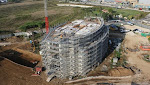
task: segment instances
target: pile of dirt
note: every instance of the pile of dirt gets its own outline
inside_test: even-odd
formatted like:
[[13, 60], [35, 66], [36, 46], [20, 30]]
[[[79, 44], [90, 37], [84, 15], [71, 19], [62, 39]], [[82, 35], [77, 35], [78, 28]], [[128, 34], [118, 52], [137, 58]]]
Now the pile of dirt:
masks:
[[49, 84], [42, 79], [43, 78], [37, 77], [32, 77], [31, 75], [34, 73], [31, 69], [20, 66], [17, 65], [7, 60], [1, 58], [0, 61], [0, 85], [51, 85]]
[[27, 43], [17, 48], [24, 50], [33, 51], [33, 49], [32, 44], [28, 43]]
[[22, 53], [22, 58], [23, 58], [30, 61], [34, 60], [39, 61], [41, 61], [41, 56], [37, 54], [24, 50], [16, 48], [14, 49], [12, 49], [20, 53]]
[[30, 58], [31, 59], [25, 59], [24, 55], [23, 54], [18, 52], [14, 50], [7, 50], [5, 51], [0, 53], [0, 57], [1, 56], [10, 60], [18, 64], [20, 64], [28, 67], [32, 67], [32, 68], [36, 66], [36, 64], [34, 64], [31, 62], [29, 62], [34, 60]]
[[[28, 67], [32, 67], [32, 68], [36, 66], [37, 63], [35, 62], [41, 61], [41, 56], [32, 52], [33, 51], [29, 51], [30, 44], [28, 43], [30, 42], [21, 42], [19, 43], [13, 44], [8, 46], [4, 46], [0, 48], [0, 56], [8, 59], [18, 64], [20, 64]], [[28, 50], [21, 50], [23, 49], [27, 48], [26, 49]], [[18, 48], [23, 48], [21, 49]]]
[[[51, 81], [50, 82], [46, 82], [46, 78], [48, 77], [46, 77], [44, 72], [42, 72], [40, 76], [30, 76], [35, 73], [32, 70], [32, 69], [21, 66], [13, 63], [8, 60], [4, 59], [5, 58], [0, 57], [0, 85], [67, 85], [63, 83], [67, 80], [61, 80], [57, 78], [55, 78]], [[69, 85], [73, 85], [71, 84], [66, 84]]]
[[111, 76], [117, 77], [128, 76], [133, 75], [133, 72], [129, 69], [128, 69], [121, 67], [117, 67], [119, 68], [111, 69], [108, 73], [108, 75]]

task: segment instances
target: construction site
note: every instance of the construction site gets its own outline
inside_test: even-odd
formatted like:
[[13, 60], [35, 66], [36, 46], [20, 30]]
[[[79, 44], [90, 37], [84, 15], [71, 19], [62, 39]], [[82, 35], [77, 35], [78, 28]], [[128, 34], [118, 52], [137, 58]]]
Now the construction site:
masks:
[[[148, 35], [145, 36], [150, 30], [137, 26], [124, 25], [125, 29], [134, 30], [135, 28], [139, 29], [143, 31], [142, 33], [135, 33], [131, 31], [127, 33], [117, 33], [117, 31], [114, 31], [115, 33], [110, 34], [108, 30], [103, 23], [103, 19], [100, 18], [85, 18], [85, 20], [77, 20], [63, 24], [55, 28], [54, 27], [55, 31], [50, 31], [52, 35], [49, 34], [42, 40], [39, 53], [35, 53], [31, 42], [18, 37], [12, 37], [1, 41], [2, 44], [6, 42], [10, 45], [1, 45], [0, 48], [0, 77], [1, 75], [0, 82], [1, 85], [14, 85], [23, 83], [31, 85], [37, 84], [38, 85], [44, 84], [45, 85], [85, 85], [102, 83], [106, 82], [116, 84], [114, 83], [120, 84], [124, 83], [127, 85], [131, 85], [131, 82], [135, 82], [139, 84], [146, 85], [141, 82], [146, 82], [147, 85], [149, 84], [150, 77], [149, 75], [149, 54], [150, 56], [149, 50], [149, 46]], [[92, 31], [95, 27], [94, 35], [95, 33], [95, 39], [93, 34], [92, 37], [88, 38], [87, 35], [93, 32], [88, 31], [89, 33], [84, 32], [79, 36], [80, 32], [77, 37], [78, 38], [73, 38], [77, 36], [75, 34], [89, 25], [81, 27], [83, 23], [94, 23], [96, 27], [93, 26]], [[101, 42], [110, 39], [113, 44], [109, 43], [105, 46], [108, 47], [107, 53], [110, 53], [105, 57], [101, 50], [98, 54], [104, 56], [99, 56], [99, 61], [97, 57], [98, 47], [99, 46], [103, 47], [105, 43]], [[115, 52], [118, 48], [119, 44], [122, 51], [120, 59], [118, 58], [115, 62], [116, 57]], [[47, 78], [51, 75], [55, 76], [60, 78], [53, 78], [50, 82], [46, 82]], [[43, 47], [43, 53], [44, 51], [48, 52], [43, 54], [48, 54], [46, 55], [39, 55], [40, 52], [42, 54], [42, 49]], [[58, 28], [62, 30], [65, 26], [66, 31], [59, 32]], [[80, 21], [79, 25], [75, 26], [73, 24], [78, 21]], [[46, 67], [46, 71], [42, 71], [41, 67]], [[70, 30], [66, 32], [69, 28], [67, 27], [71, 24]], [[74, 36], [72, 37], [70, 32], [74, 32]], [[73, 80], [69, 81], [68, 82], [68, 77]], [[85, 41], [89, 39], [93, 40], [91, 41]], [[81, 75], [82, 79], [77, 76]], [[59, 46], [63, 46], [64, 50]], [[61, 55], [60, 54], [66, 55], [66, 57]], [[87, 61], [90, 61], [88, 66]], [[105, 48], [98, 48], [103, 50]], [[104, 33], [102, 38], [102, 32]], [[99, 36], [96, 38], [96, 34]], [[73, 39], [73, 42], [69, 42]], [[62, 72], [68, 72], [66, 74]], [[82, 38], [86, 36], [87, 38]], [[59, 51], [57, 49], [60, 47]], [[101, 58], [106, 58], [104, 60]], [[91, 47], [90, 49], [87, 47]], [[72, 29], [79, 29], [75, 30]], [[120, 64], [125, 63], [127, 64]], [[121, 36], [124, 35], [124, 37]], [[108, 37], [109, 34], [109, 39]], [[87, 52], [92, 52], [90, 53]]]
[[[37, 16], [37, 17], [45, 11], [45, 22], [44, 21], [45, 28], [36, 28], [31, 30], [29, 29], [25, 32], [21, 32], [17, 30], [13, 32], [6, 34], [0, 30], [0, 85], [150, 85], [150, 31], [149, 26], [144, 27], [142, 24], [136, 23], [120, 20], [111, 20], [108, 22], [101, 17], [91, 17], [91, 15], [88, 17], [76, 17], [76, 14], [79, 14], [80, 12], [75, 13], [72, 11], [70, 15], [64, 16], [69, 13], [69, 9], [72, 10], [74, 6], [68, 5], [70, 7], [60, 7], [53, 3], [54, 9], [49, 6], [47, 8], [47, 4], [52, 4], [52, 2], [47, 3], [47, 0], [45, 0], [44, 2], [45, 6], [43, 11], [43, 4], [42, 5], [41, 10], [36, 11], [33, 17]], [[7, 10], [15, 7], [11, 5], [18, 5], [18, 9], [22, 7], [24, 3], [18, 3], [16, 4], [10, 4], [10, 8], [6, 9]], [[48, 13], [54, 14], [53, 17], [50, 17], [50, 22], [55, 23], [55, 25], [51, 25], [48, 20]], [[29, 9], [32, 9], [33, 5], [33, 1], [25, 3], [25, 6], [30, 4]], [[75, 18], [71, 18], [67, 20], [67, 18], [62, 18], [63, 16], [70, 17], [73, 13]], [[55, 17], [59, 17], [58, 21], [62, 21], [57, 23], [52, 21], [52, 18], [57, 21]], [[61, 12], [64, 13], [61, 17], [55, 15], [56, 10], [59, 16]], [[29, 12], [24, 12], [26, 8], [25, 7], [22, 14], [28, 13]], [[43, 3], [42, 1], [34, 1], [37, 3]], [[8, 19], [16, 17], [11, 15]], [[40, 7], [37, 4], [37, 8], [33, 9], [34, 10]], [[17, 15], [19, 12], [14, 11]], [[49, 10], [47, 13], [47, 9], [53, 9]], [[14, 14], [11, 11], [10, 14]], [[30, 10], [32, 14], [33, 11]], [[5, 6], [2, 6], [1, 9]], [[44, 19], [43, 18], [38, 20]]]
[[47, 35], [45, 39], [41, 42], [41, 44], [40, 49], [41, 47], [40, 53], [42, 56], [42, 62], [44, 66], [46, 69], [47, 75], [51, 74], [55, 74], [55, 76], [62, 78], [71, 78], [77, 76], [86, 76], [86, 74], [97, 66], [101, 63], [103, 58], [107, 51], [108, 45], [109, 29], [105, 26], [104, 25], [104, 21], [102, 18], [98, 17], [91, 17], [89, 18], [85, 18], [85, 20], [76, 20], [72, 22], [67, 23], [62, 26], [55, 28], [55, 31], [52, 32]]

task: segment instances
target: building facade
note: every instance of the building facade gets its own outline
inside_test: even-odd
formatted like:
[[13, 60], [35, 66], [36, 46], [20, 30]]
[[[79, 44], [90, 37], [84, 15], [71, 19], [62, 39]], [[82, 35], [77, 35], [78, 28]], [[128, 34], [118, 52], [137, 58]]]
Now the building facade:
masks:
[[5, 3], [9, 1], [6, 0], [0, 0], [0, 3]]
[[150, 0], [139, 0], [137, 4], [136, 3], [134, 7], [137, 8], [143, 8], [150, 9]]
[[47, 72], [47, 74], [52, 73], [53, 73], [58, 77], [62, 78], [66, 78], [80, 75], [83, 76], [84, 76], [91, 70], [100, 63], [101, 63], [107, 51], [108, 46], [109, 30], [108, 28], [104, 26], [104, 20], [100, 18], [87, 18], [84, 20], [77, 20], [70, 23], [68, 23], [64, 26], [59, 27], [55, 29], [55, 31], [49, 34], [41, 43], [41, 49], [40, 53], [42, 56], [42, 60], [43, 64], [46, 68]]
[[139, 4], [143, 4], [150, 5], [150, 0], [139, 0]]

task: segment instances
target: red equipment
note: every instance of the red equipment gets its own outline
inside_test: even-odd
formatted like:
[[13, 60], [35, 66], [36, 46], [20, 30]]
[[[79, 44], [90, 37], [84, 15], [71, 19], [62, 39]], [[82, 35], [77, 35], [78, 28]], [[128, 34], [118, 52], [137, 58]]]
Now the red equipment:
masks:
[[150, 46], [140, 46], [140, 48], [144, 51], [150, 51]]
[[45, 24], [46, 30], [46, 34], [48, 34], [49, 30], [49, 24], [48, 17], [45, 17]]
[[142, 10], [142, 8], [139, 8], [139, 10]]
[[36, 67], [33, 69], [35, 72], [35, 74], [30, 75], [32, 76], [40, 76], [40, 74], [42, 71], [42, 67]]

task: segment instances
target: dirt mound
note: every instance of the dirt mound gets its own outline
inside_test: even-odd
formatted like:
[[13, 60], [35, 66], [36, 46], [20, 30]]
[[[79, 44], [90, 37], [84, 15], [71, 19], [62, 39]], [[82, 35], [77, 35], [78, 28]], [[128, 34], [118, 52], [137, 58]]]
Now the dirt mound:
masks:
[[0, 85], [49, 85], [43, 80], [41, 79], [43, 78], [37, 77], [33, 77], [31, 76], [33, 73], [31, 69], [16, 65], [17, 64], [12, 63], [7, 60], [1, 58], [0, 61], [0, 77], [1, 75], [0, 80]]
[[124, 68], [120, 67], [113, 69], [111, 69], [108, 73], [108, 75], [111, 76], [117, 77], [126, 76], [133, 75], [133, 72], [129, 69]]
[[20, 53], [22, 53], [22, 58], [23, 58], [30, 61], [34, 60], [39, 61], [41, 61], [41, 56], [37, 54], [35, 54], [31, 52], [24, 50], [16, 48], [14, 49], [12, 49]]
[[33, 51], [33, 49], [32, 44], [28, 43], [27, 43], [17, 48], [24, 50]]
[[[1, 47], [0, 54], [1, 57], [4, 57], [10, 60], [11, 60], [16, 63], [26, 66], [30, 67], [34, 67], [35, 65], [36, 64], [32, 64], [36, 61], [41, 61], [41, 56], [37, 54], [33, 53], [31, 52], [33, 51], [29, 51], [30, 47], [31, 47], [29, 43], [27, 42], [19, 42], [21, 43], [14, 44], [7, 46]], [[27, 49], [25, 50], [21, 50], [23, 49]], [[18, 49], [21, 48], [22, 48], [22, 49]]]
[[36, 66], [36, 64], [34, 64], [31, 62], [29, 62], [33, 59], [27, 59], [29, 60], [25, 59], [24, 58], [23, 54], [13, 50], [6, 50], [8, 51], [1, 52], [0, 55], [1, 56], [10, 60], [14, 62], [28, 67], [32, 67], [32, 68]]
[[[46, 73], [42, 72], [40, 76], [34, 77], [36, 76], [30, 76], [35, 73], [29, 68], [24, 67], [13, 63], [8, 60], [5, 59], [0, 57], [0, 85], [67, 85], [63, 83], [64, 81], [65, 80], [61, 80], [57, 78], [54, 78], [52, 81], [48, 82], [50, 83], [46, 82], [46, 76], [44, 74]], [[73, 84], [68, 84], [71, 85]]]

